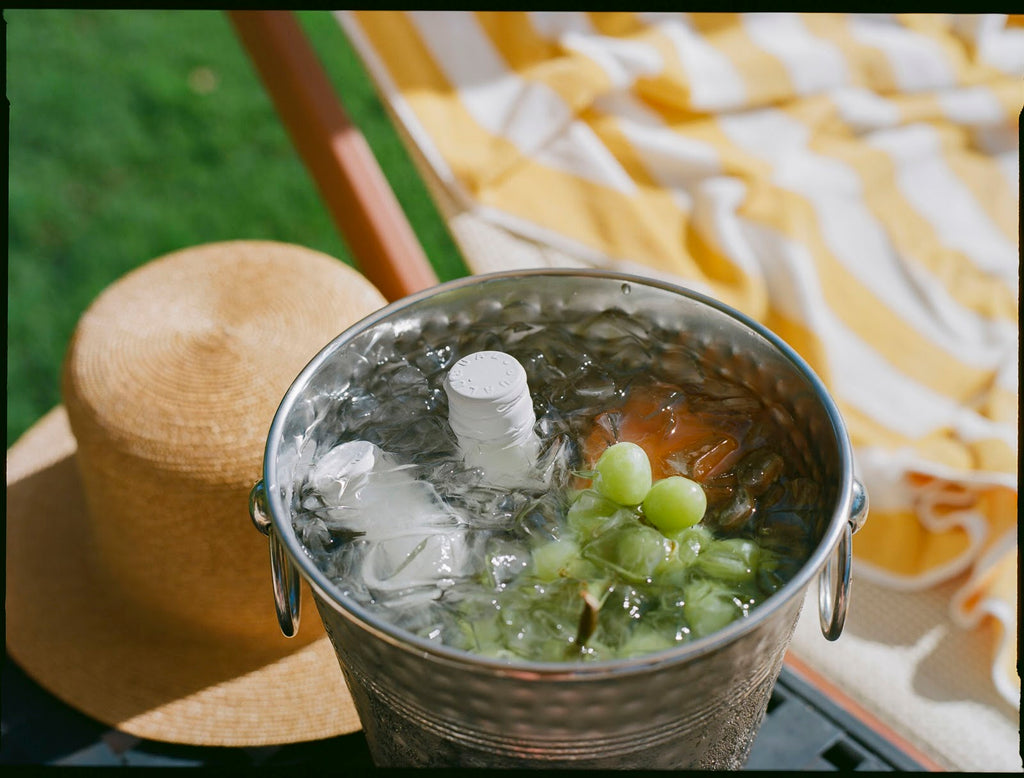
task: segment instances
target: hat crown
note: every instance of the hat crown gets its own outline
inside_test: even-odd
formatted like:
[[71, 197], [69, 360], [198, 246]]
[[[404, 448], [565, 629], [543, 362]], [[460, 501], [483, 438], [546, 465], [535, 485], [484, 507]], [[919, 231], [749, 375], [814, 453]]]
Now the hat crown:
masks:
[[[387, 303], [362, 276], [335, 259], [308, 249], [274, 242], [238, 241], [201, 246], [173, 253], [142, 266], [108, 287], [81, 317], [68, 350], [63, 371], [63, 395], [78, 447], [77, 460], [88, 507], [93, 553], [97, 569], [119, 595], [134, 603], [141, 619], [173, 619], [186, 635], [280, 640], [273, 611], [266, 540], [254, 531], [246, 513], [249, 488], [260, 475], [263, 451], [273, 414], [295, 376], [324, 345], [355, 321]], [[316, 638], [322, 632], [314, 628], [300, 632], [300, 643]]]

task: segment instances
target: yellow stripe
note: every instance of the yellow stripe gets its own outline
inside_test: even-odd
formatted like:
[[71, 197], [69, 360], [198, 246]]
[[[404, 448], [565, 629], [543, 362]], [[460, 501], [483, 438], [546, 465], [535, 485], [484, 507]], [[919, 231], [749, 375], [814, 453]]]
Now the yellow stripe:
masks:
[[690, 14], [691, 24], [704, 40], [727, 57], [743, 79], [746, 90], [745, 106], [751, 107], [791, 99], [796, 93], [787, 69], [778, 58], [756, 45], [747, 33], [740, 14], [734, 13], [706, 12]]
[[664, 193], [658, 190], [657, 197], [632, 197], [548, 168], [522, 156], [511, 144], [481, 128], [461, 104], [411, 23], [403, 16], [383, 17], [373, 13], [361, 13], [357, 16], [372, 44], [389, 64], [393, 80], [456, 174], [483, 203], [530, 220], [547, 229], [565, 234], [593, 249], [640, 262], [661, 256], [664, 268], [690, 277], [702, 277], [692, 258], [685, 255], [677, 232], [678, 217], [665, 223]]
[[[937, 133], [943, 158], [950, 169], [1006, 238], [1016, 244], [1018, 237], [1018, 192], [1011, 187], [992, 159], [977, 150], [977, 132], [970, 127], [957, 125], [945, 116], [938, 93], [932, 91], [891, 97], [891, 104], [899, 110], [901, 124], [929, 123]], [[1016, 108], [1012, 113], [1007, 110], [1007, 127], [1016, 127], [1018, 114], [1024, 101], [1024, 83], [1016, 79], [1004, 79], [984, 85], [1006, 111], [1008, 103], [1016, 99]]]
[[1008, 424], [1017, 422], [1019, 418], [1019, 394], [993, 384], [984, 392], [982, 396], [976, 399], [974, 406], [980, 414], [996, 422]]
[[970, 541], [967, 532], [958, 526], [941, 533], [926, 529], [912, 510], [894, 511], [881, 511], [873, 509], [868, 520], [854, 537], [853, 550], [857, 558], [899, 576], [913, 578], [950, 563], [959, 558], [970, 549]]
[[972, 468], [981, 471], [1007, 473], [1016, 473], [1018, 463], [1017, 452], [1000, 439], [985, 439], [971, 442], [967, 446], [972, 458]]
[[631, 13], [619, 12], [589, 13], [592, 26], [603, 35], [633, 40], [639, 44], [653, 48], [661, 58], [662, 69], [658, 74], [637, 77], [631, 91], [653, 109], [662, 108], [684, 113], [687, 120], [698, 114], [691, 109], [691, 89], [688, 75], [680, 63], [674, 44], [655, 26], [647, 25]]
[[[686, 250], [686, 219], [665, 190], [656, 186], [641, 186], [633, 197], [554, 170], [522, 157], [510, 144], [480, 128], [458, 100], [438, 97], [454, 93], [412, 26], [403, 16], [385, 20], [376, 14], [359, 13], [358, 18], [372, 44], [390, 65], [392, 78], [453, 169], [483, 203], [526, 218], [547, 229], [564, 234], [596, 250], [677, 273], [681, 276], [716, 284]], [[587, 113], [595, 129], [606, 138], [615, 134], [611, 124]], [[635, 176], [640, 163], [626, 154], [624, 139], [617, 150]], [[717, 288], [730, 303], [735, 302], [736, 293], [719, 282]], [[480, 176], [480, 170], [494, 173]]]
[[476, 12], [475, 17], [482, 30], [506, 62], [509, 68], [523, 78], [546, 85], [563, 99], [572, 113], [578, 113], [590, 105], [595, 97], [612, 88], [607, 75], [601, 67], [586, 56], [544, 38], [536, 30], [525, 12]]
[[[885, 152], [859, 141], [848, 131], [841, 132], [830, 127], [828, 132], [815, 132], [809, 145], [814, 151], [845, 163], [863, 181], [862, 202], [885, 229], [886, 235], [900, 255], [916, 262], [941, 283], [953, 299], [981, 315], [1010, 322], [1017, 322], [1018, 306], [1015, 293], [998, 279], [983, 271], [967, 256], [942, 244], [932, 225], [907, 202], [897, 182], [895, 164]], [[1003, 176], [986, 164], [989, 181]], [[806, 105], [790, 112], [799, 118], [806, 116]], [[993, 180], [993, 189], [999, 190]]]
[[[706, 241], [689, 223], [688, 215], [681, 210], [669, 192], [655, 179], [622, 131], [616, 118], [589, 110], [583, 100], [592, 101], [593, 96], [612, 87], [606, 73], [587, 57], [561, 53], [563, 49], [538, 35], [525, 13], [476, 13], [482, 26], [510, 67], [521, 77], [532, 80], [545, 80], [555, 69], [576, 92], [566, 89], [559, 90], [565, 102], [575, 102], [578, 118], [586, 122], [639, 188], [638, 196], [644, 199], [643, 209], [665, 227], [666, 232], [678, 235], [686, 256], [695, 260], [694, 277], [710, 282], [717, 282], [729, 290], [730, 303], [736, 307], [737, 298], [745, 300], [744, 310], [749, 309], [754, 297], [749, 279], [729, 260]], [[590, 84], [591, 88], [580, 90], [579, 84]], [[565, 85], [548, 82], [554, 88]]]
[[597, 251], [633, 261], [650, 263], [653, 257], [661, 257], [663, 261], [659, 265], [665, 269], [692, 278], [702, 276], [692, 258], [684, 255], [679, 235], [655, 213], [651, 213], [645, 206], [650, 204], [649, 199], [642, 196], [632, 198], [619, 192], [595, 185], [529, 161], [523, 161], [514, 174], [505, 177], [480, 193], [481, 202], [486, 205], [508, 211], [536, 223], [543, 228], [565, 234]]
[[457, 178], [472, 193], [478, 193], [493, 179], [504, 175], [519, 163], [521, 155], [513, 145], [502, 139], [483, 132], [458, 100], [454, 89], [436, 63], [413, 25], [403, 12], [361, 12], [354, 13], [368, 40], [388, 67], [392, 80], [422, 124], [427, 128], [431, 138]]
[[[544, 227], [569, 236], [594, 249], [715, 284], [686, 251], [679, 218], [667, 219], [663, 192], [653, 197], [644, 188], [633, 198], [523, 160], [511, 145], [479, 128], [458, 101], [441, 97], [452, 91], [406, 19], [384, 25], [380, 16], [360, 14], [369, 38], [390, 64], [397, 84], [455, 170], [483, 202], [531, 220]], [[848, 322], [895, 367], [918, 382], [957, 399], [975, 395], [991, 373], [956, 364], [947, 353], [913, 331], [839, 265], [824, 247], [813, 211], [803, 199], [766, 184], [767, 166], [734, 148], [711, 120], [688, 124], [686, 135], [711, 142], [720, 150], [726, 174], [737, 175], [750, 183], [749, 195], [740, 215], [782, 230], [790, 238], [804, 242], [816, 253], [827, 302], [841, 319]]]
[[[644, 204], [650, 210], [640, 211], [636, 203], [612, 192], [597, 197], [594, 187], [525, 161], [497, 193], [476, 189], [486, 202], [524, 216], [600, 250], [608, 248], [619, 255], [709, 283], [721, 300], [759, 319], [788, 342], [808, 361], [823, 380], [827, 381], [827, 360], [821, 343], [806, 327], [771, 310], [763, 311], [764, 287], [754, 287], [715, 246], [694, 231], [662, 189], [653, 186]], [[390, 65], [391, 75], [415, 112], [430, 130], [443, 155], [451, 161], [462, 158], [463, 164], [452, 163], [457, 174], [464, 177], [485, 160], [466, 159], [465, 149], [483, 145], [497, 155], [516, 156], [500, 139], [488, 138], [455, 101], [439, 101], [435, 95], [449, 88], [412, 26], [403, 18], [386, 20], [375, 14], [359, 13], [359, 19], [369, 40]], [[644, 190], [653, 182], [616, 125], [606, 117], [595, 119], [592, 126]], [[697, 122], [695, 137], [720, 145], [723, 140], [712, 122]], [[650, 222], [647, 228], [637, 230], [633, 219], [621, 218], [625, 210], [635, 212], [637, 220]], [[591, 220], [606, 226], [603, 235], [590, 234]], [[748, 158], [760, 171], [767, 172], [767, 166]], [[440, 133], [437, 126], [450, 126], [452, 132]], [[734, 173], [741, 172], [736, 161], [729, 165]], [[559, 208], [543, 207], [552, 201], [560, 204]], [[415, 57], [399, 56], [414, 50]], [[538, 204], [537, 192], [546, 193]]]
[[814, 209], [806, 199], [796, 194], [767, 184], [762, 181], [749, 188], [747, 198], [738, 210], [742, 217], [779, 229], [791, 240], [806, 247], [814, 259], [825, 301], [834, 314], [899, 372], [939, 393], [959, 401], [973, 396], [991, 380], [992, 371], [973, 367], [960, 362], [939, 345], [918, 333], [894, 311], [884, 304], [834, 257], [824, 240]]
[[925, 13], [897, 14], [898, 21], [907, 29], [921, 35], [939, 48], [954, 74], [955, 83], [962, 86], [978, 84], [998, 76], [1001, 72], [977, 58], [968, 59], [966, 55], [968, 51], [963, 42], [952, 30], [950, 19], [945, 14]]
[[985, 545], [988, 547], [1001, 540], [1004, 534], [1017, 527], [1017, 515], [1018, 495], [1017, 490], [1006, 487], [993, 487], [983, 491], [979, 496], [976, 509], [989, 519], [991, 534], [990, 541]]
[[[645, 198], [645, 207], [650, 207], [653, 217], [664, 220], [665, 227], [677, 235], [685, 255], [692, 258], [695, 264], [695, 275], [689, 276], [711, 284], [722, 301], [757, 319], [763, 317], [767, 300], [764, 285], [747, 276], [715, 243], [712, 237], [697, 229], [686, 212], [682, 211], [667, 189], [660, 186], [621, 129], [618, 120], [610, 116], [595, 117], [591, 124], [592, 129], [640, 188]], [[656, 258], [648, 258], [648, 263], [657, 266]]]
[[841, 52], [846, 62], [851, 84], [882, 93], [892, 93], [898, 91], [898, 84], [888, 60], [883, 51], [858, 41], [850, 31], [850, 19], [848, 14], [804, 13], [800, 16], [810, 32], [816, 36], [828, 42]]
[[1018, 193], [1012, 189], [993, 161], [970, 148], [970, 132], [963, 128], [956, 128], [947, 123], [937, 128], [943, 157], [951, 171], [970, 193], [978, 204], [1008, 241], [1014, 244], [1018, 241], [1018, 224], [1019, 202]]
[[[883, 511], [872, 509], [869, 519], [854, 537], [854, 552], [859, 559], [896, 574], [912, 578], [954, 561], [968, 551], [970, 540], [966, 531], [957, 527], [944, 532], [936, 532], [925, 527], [908, 505], [908, 509]], [[983, 553], [1016, 525], [1017, 492], [1008, 488], [994, 487], [982, 491], [969, 509], [986, 518], [987, 536], [977, 553]], [[940, 502], [936, 509], [940, 513], [964, 509], [961, 507], [942, 507]], [[979, 595], [987, 588], [979, 583], [977, 587]], [[965, 604], [968, 609], [978, 600], [975, 594], [974, 603], [969, 601]]]
[[993, 439], [970, 442], [962, 441], [951, 428], [936, 430], [919, 439], [910, 438], [890, 429], [842, 399], [837, 397], [836, 401], [847, 427], [851, 442], [856, 447], [880, 446], [892, 450], [906, 449], [925, 460], [934, 464], [964, 471], [981, 470], [998, 473], [1014, 474], [1018, 470], [1016, 453], [1001, 440]]

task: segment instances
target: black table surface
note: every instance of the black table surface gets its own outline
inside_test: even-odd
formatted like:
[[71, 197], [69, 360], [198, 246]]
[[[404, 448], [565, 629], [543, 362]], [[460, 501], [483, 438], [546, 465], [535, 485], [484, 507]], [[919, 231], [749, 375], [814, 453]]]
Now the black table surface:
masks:
[[[202, 747], [143, 740], [105, 725], [66, 705], [31, 680], [8, 656], [4, 658], [0, 680], [0, 765], [11, 765], [236, 767], [310, 766], [355, 769], [374, 767], [362, 732], [304, 743], [254, 747]], [[793, 770], [922, 771], [924, 767], [820, 693], [816, 688], [784, 666], [769, 703], [768, 710], [746, 766], [746, 770]]]

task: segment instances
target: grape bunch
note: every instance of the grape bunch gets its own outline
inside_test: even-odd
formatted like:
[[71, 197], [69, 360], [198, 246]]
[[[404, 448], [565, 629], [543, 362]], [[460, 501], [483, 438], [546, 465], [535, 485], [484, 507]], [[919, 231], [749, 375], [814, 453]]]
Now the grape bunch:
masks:
[[591, 484], [573, 494], [558, 538], [534, 546], [528, 567], [512, 581], [499, 584], [485, 606], [466, 614], [462, 626], [463, 648], [498, 657], [551, 661], [622, 658], [667, 649], [717, 630], [742, 617], [782, 583], [776, 575], [773, 555], [749, 538], [716, 536], [715, 531], [701, 522], [708, 504], [701, 485], [677, 474], [654, 481], [650, 462], [642, 446], [620, 441], [604, 449], [593, 470], [576, 474]]

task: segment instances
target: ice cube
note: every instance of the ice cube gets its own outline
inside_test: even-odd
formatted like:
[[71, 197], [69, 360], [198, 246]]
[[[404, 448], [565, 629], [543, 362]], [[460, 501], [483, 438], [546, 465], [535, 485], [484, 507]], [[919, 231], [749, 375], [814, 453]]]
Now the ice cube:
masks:
[[359, 532], [363, 553], [361, 570], [365, 587], [375, 596], [386, 596], [417, 589], [430, 589], [434, 598], [445, 584], [468, 574], [472, 568], [469, 538], [454, 512], [440, 500], [433, 486], [414, 478], [411, 469], [370, 441], [358, 440], [340, 444], [332, 449], [317, 463], [310, 482], [325, 504], [326, 523], [330, 528]]
[[368, 541], [363, 561], [363, 580], [368, 590], [378, 598], [394, 597], [417, 589], [428, 590], [430, 599], [434, 599], [457, 579], [464, 576], [471, 562], [466, 532], [455, 528], [449, 530], [421, 528], [414, 531], [400, 531], [383, 535]]
[[328, 506], [341, 506], [354, 499], [359, 486], [367, 480], [368, 474], [374, 470], [379, 455], [383, 453], [378, 447], [367, 441], [358, 440], [344, 443], [329, 450], [315, 466], [310, 481], [315, 490]]

